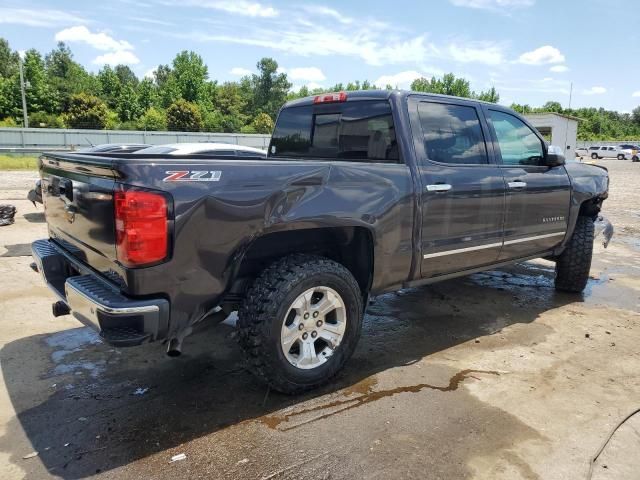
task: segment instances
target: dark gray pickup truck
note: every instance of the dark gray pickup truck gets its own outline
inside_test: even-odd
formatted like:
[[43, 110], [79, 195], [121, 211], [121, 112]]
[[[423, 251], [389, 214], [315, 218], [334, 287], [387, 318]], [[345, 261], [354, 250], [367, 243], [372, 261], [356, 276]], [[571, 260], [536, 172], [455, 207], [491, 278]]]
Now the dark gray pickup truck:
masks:
[[594, 224], [608, 191], [608, 172], [601, 167], [565, 162], [563, 155], [551, 152], [542, 137], [523, 117], [505, 107], [466, 99], [397, 91], [364, 91], [321, 95], [287, 103], [279, 114], [266, 158], [99, 154], [44, 154], [40, 166], [49, 238], [33, 243], [35, 266], [58, 297], [53, 315], [73, 314], [78, 320], [99, 330], [105, 341], [117, 346], [131, 346], [151, 341], [165, 341], [169, 354], [179, 354], [183, 340], [199, 322], [213, 321], [237, 310], [240, 343], [252, 370], [277, 390], [294, 393], [315, 387], [333, 377], [355, 350], [369, 296], [433, 282], [538, 257], [556, 261], [556, 289], [580, 293], [587, 285], [594, 238]]

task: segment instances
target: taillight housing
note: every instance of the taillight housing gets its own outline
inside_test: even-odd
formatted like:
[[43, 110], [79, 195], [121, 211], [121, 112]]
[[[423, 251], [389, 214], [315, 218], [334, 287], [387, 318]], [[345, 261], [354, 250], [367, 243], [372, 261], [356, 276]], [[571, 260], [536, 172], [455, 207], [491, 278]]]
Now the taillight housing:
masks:
[[166, 197], [159, 193], [137, 190], [121, 190], [114, 193], [115, 211], [116, 251], [118, 260], [124, 265], [130, 267], [137, 267], [157, 263], [165, 259], [168, 254], [169, 227], [168, 222], [168, 205]]

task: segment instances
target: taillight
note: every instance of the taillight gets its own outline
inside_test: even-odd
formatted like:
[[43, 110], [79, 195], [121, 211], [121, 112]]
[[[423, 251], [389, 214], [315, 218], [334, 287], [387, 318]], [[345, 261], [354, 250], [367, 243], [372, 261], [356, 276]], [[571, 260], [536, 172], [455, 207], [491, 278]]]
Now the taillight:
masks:
[[118, 260], [125, 266], [139, 266], [158, 262], [166, 258], [168, 251], [168, 233], [167, 202], [164, 196], [160, 194], [144, 191], [115, 191], [115, 212], [116, 252]]
[[322, 103], [326, 103], [345, 102], [347, 99], [347, 94], [344, 92], [337, 93], [332, 93], [319, 95], [314, 97], [313, 103], [316, 104]]

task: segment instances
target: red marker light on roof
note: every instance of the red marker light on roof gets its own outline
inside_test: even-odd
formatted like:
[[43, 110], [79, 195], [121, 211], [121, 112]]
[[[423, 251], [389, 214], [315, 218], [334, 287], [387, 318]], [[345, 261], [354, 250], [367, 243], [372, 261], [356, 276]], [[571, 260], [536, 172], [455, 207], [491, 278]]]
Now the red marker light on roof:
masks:
[[332, 93], [319, 95], [315, 96], [313, 102], [314, 104], [325, 103], [345, 102], [347, 99], [347, 94], [344, 92], [340, 92], [338, 93]]

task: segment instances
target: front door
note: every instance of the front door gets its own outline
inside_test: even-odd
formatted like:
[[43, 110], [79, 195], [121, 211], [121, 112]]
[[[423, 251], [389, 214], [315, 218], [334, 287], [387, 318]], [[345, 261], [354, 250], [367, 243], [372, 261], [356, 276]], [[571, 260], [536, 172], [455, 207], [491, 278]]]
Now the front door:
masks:
[[421, 248], [422, 252], [421, 274], [424, 278], [457, 272], [492, 263], [497, 260], [502, 245], [505, 187], [500, 167], [492, 163], [488, 145], [488, 131], [478, 104], [461, 100], [450, 101], [446, 99], [423, 100], [425, 97], [413, 97], [410, 103], [414, 141], [418, 166], [418, 172], [422, 185], [421, 201], [422, 215]]
[[534, 132], [532, 128], [516, 116], [500, 110], [485, 107], [486, 116], [492, 135], [497, 156], [502, 163], [501, 167], [507, 188], [504, 234], [504, 244], [498, 260], [506, 260], [524, 257], [550, 250], [562, 241], [566, 232], [570, 206], [570, 181], [564, 166], [549, 168], [543, 164], [545, 150], [542, 138]]

